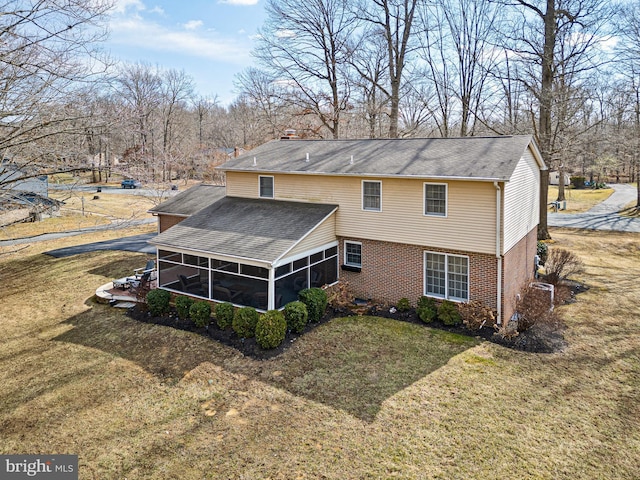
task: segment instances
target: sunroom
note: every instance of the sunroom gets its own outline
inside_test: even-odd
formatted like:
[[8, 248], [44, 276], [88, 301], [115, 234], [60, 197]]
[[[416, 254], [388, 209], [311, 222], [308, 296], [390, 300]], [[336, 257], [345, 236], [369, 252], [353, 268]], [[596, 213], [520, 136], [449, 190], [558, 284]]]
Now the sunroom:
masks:
[[158, 235], [152, 242], [158, 249], [158, 286], [169, 291], [218, 302], [230, 302], [238, 306], [252, 306], [261, 310], [279, 308], [296, 299], [300, 289], [336, 283], [338, 275], [338, 245], [335, 235], [335, 214], [338, 206], [272, 200], [225, 197]]

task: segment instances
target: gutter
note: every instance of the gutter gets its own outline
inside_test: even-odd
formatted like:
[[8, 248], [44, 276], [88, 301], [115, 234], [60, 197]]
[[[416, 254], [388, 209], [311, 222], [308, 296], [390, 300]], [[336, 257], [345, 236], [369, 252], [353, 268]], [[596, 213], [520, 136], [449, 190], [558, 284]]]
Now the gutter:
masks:
[[501, 243], [501, 188], [498, 182], [494, 181], [494, 186], [496, 189], [496, 252], [495, 252], [497, 264], [497, 323], [498, 325], [502, 324], [502, 266]]

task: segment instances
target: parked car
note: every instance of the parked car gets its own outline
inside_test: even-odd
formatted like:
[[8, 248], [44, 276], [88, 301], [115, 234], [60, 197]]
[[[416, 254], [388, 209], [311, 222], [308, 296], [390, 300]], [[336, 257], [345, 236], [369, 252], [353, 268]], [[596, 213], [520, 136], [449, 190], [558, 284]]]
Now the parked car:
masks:
[[121, 188], [125, 189], [126, 188], [131, 188], [135, 189], [136, 188], [140, 188], [142, 185], [140, 181], [132, 179], [126, 179], [121, 181]]

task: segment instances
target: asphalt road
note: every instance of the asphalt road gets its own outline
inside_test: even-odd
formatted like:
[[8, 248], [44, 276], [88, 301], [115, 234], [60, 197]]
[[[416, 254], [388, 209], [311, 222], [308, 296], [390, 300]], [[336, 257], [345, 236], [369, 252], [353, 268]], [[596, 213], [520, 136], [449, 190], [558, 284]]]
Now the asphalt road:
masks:
[[637, 199], [637, 191], [635, 187], [627, 184], [610, 184], [615, 191], [609, 198], [595, 206], [585, 213], [570, 214], [560, 213], [548, 213], [548, 225], [554, 227], [560, 227], [593, 230], [624, 231], [625, 232], [640, 232], [640, 218], [634, 218], [622, 216], [617, 213], [626, 206]]

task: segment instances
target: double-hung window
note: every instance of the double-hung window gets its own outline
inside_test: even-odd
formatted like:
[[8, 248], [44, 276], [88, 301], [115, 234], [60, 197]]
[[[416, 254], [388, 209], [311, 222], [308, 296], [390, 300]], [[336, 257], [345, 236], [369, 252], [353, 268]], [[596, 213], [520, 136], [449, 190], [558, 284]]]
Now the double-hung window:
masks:
[[362, 268], [362, 244], [358, 242], [353, 242], [345, 241], [345, 249], [344, 262], [347, 266]]
[[362, 206], [363, 210], [370, 211], [381, 211], [381, 181], [362, 181]]
[[469, 298], [469, 257], [431, 252], [425, 252], [424, 262], [425, 268], [425, 295], [440, 298], [458, 301], [467, 301]]
[[433, 216], [447, 216], [447, 184], [424, 183], [424, 215]]
[[274, 198], [274, 176], [259, 176], [259, 196], [262, 198]]

